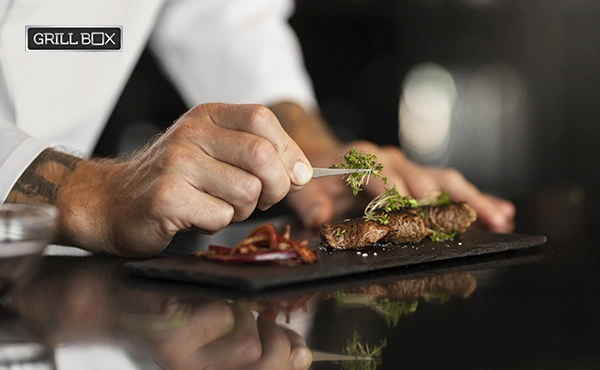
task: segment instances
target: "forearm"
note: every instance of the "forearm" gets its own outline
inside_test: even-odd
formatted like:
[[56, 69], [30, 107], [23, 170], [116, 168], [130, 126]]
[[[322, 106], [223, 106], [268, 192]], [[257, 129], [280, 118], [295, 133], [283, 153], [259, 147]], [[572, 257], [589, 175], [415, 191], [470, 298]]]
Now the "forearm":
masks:
[[41, 203], [55, 205], [60, 213], [55, 243], [78, 246], [96, 252], [104, 252], [103, 247], [106, 236], [101, 234], [101, 230], [106, 230], [103, 224], [107, 218], [102, 212], [103, 208], [102, 204], [107, 198], [100, 193], [103, 187], [101, 182], [108, 180], [106, 166], [51, 149], [46, 149], [35, 159], [19, 178], [8, 195], [6, 202], [23, 203]]

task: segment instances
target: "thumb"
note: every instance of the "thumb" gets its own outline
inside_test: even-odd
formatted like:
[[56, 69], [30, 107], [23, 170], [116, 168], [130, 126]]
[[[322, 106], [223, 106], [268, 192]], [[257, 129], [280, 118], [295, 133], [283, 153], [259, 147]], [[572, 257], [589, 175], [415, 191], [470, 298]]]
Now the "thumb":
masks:
[[331, 220], [334, 212], [334, 205], [333, 200], [324, 187], [317, 182], [311, 181], [300, 191], [293, 194], [289, 194], [287, 198], [288, 203], [298, 216], [305, 227], [313, 228], [318, 227], [324, 222]]

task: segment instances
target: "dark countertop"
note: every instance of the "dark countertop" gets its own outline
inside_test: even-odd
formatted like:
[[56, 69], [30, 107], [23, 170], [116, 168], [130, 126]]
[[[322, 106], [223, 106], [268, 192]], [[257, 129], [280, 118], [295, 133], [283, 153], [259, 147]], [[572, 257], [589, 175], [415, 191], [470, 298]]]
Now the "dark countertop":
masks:
[[[211, 304], [236, 301], [244, 310], [279, 301], [295, 304], [289, 324], [303, 336], [311, 349], [340, 354], [356, 332], [371, 347], [387, 340], [378, 369], [397, 369], [401, 367], [483, 369], [600, 369], [600, 254], [595, 237], [598, 221], [593, 208], [599, 203], [593, 188], [558, 187], [544, 189], [533, 196], [518, 202], [517, 232], [543, 234], [549, 238], [544, 245], [524, 250], [398, 268], [307, 285], [276, 289], [260, 293], [249, 293], [153, 280], [129, 276], [120, 269], [126, 259], [95, 256], [46, 255], [34, 280], [23, 289], [3, 298], [6, 308], [0, 315], [0, 341], [7, 343], [7, 338], [35, 341], [46, 345], [47, 353], [59, 355], [66, 348], [87, 348], [96, 343], [121, 349], [139, 369], [154, 368], [153, 357], [165, 364], [175, 361], [169, 356], [184, 356], [183, 349], [166, 351], [158, 343], [185, 343], [193, 334], [185, 324], [206, 314]], [[252, 228], [254, 220], [222, 232], [211, 240], [234, 238]], [[349, 364], [313, 363], [312, 369], [350, 369]], [[179, 245], [188, 246], [192, 237], [185, 235]], [[170, 247], [165, 254], [176, 254], [181, 252]], [[286, 316], [281, 312], [277, 319], [283, 324]], [[306, 300], [308, 312], [299, 309]]]

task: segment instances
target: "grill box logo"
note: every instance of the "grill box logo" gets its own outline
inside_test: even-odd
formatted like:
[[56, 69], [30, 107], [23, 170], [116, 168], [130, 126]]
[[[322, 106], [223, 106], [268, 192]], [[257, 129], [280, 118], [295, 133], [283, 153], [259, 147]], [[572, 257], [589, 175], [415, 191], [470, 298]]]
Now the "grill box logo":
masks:
[[47, 26], [26, 26], [26, 51], [122, 51], [122, 26], [81, 27]]

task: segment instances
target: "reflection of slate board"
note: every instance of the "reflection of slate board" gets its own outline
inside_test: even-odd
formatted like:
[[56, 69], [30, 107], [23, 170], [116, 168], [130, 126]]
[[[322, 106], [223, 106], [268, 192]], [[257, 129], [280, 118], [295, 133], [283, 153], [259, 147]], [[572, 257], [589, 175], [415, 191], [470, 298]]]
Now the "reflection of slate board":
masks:
[[[171, 257], [127, 262], [123, 268], [131, 274], [160, 279], [248, 290], [259, 290], [281, 286], [308, 282], [385, 269], [464, 257], [495, 253], [541, 245], [546, 241], [545, 236], [516, 234], [505, 235], [474, 230], [470, 230], [453, 241], [436, 243], [426, 240], [422, 242], [388, 247], [382, 246], [363, 249], [359, 255], [356, 250], [335, 251], [331, 252], [319, 251], [319, 261], [311, 265], [301, 265], [290, 267], [267, 265], [228, 265], [206, 262], [194, 256]], [[314, 241], [315, 248], [319, 242]]]

